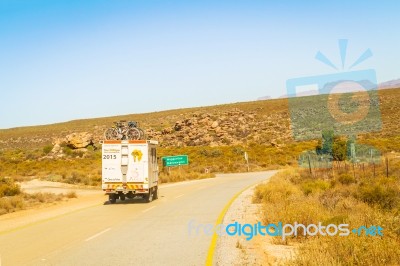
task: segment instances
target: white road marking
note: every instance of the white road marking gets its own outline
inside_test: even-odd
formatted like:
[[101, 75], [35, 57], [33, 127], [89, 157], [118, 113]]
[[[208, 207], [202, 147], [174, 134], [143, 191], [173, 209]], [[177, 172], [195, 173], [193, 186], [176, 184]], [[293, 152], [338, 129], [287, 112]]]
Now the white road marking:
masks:
[[110, 228], [108, 228], [90, 237], [85, 240], [86, 242], [91, 240], [105, 233], [110, 230], [112, 229]]
[[153, 206], [149, 208], [142, 211], [142, 213], [144, 213], [156, 207], [157, 206]]
[[185, 195], [183, 194], [176, 196], [175, 199], [179, 198]]

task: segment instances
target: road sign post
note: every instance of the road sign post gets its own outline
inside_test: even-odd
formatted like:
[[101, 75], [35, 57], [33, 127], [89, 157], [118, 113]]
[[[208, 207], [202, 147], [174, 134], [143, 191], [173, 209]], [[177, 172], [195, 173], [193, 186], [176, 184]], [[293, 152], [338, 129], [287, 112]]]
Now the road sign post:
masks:
[[186, 155], [179, 155], [175, 156], [170, 156], [162, 157], [162, 159], [163, 167], [168, 169], [168, 175], [169, 173], [170, 167], [177, 166], [178, 166], [179, 170], [179, 177], [181, 174], [181, 166], [184, 165], [188, 165], [189, 163], [188, 156]]
[[250, 169], [249, 168], [249, 163], [248, 158], [249, 160], [248, 155], [248, 153], [246, 152], [245, 151], [244, 156], [247, 166], [247, 171], [248, 173]]
[[187, 165], [189, 164], [188, 156], [186, 155], [179, 155], [175, 156], [170, 156], [162, 157], [163, 166], [166, 167], [176, 166]]

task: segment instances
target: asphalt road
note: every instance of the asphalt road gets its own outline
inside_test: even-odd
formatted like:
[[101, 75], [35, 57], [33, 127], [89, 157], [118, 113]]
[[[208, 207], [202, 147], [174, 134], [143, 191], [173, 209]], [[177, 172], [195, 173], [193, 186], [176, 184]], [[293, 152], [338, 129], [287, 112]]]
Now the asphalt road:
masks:
[[[172, 184], [163, 185], [159, 190], [160, 198], [150, 203], [145, 203], [141, 200], [128, 200], [111, 205], [100, 201], [99, 205], [72, 212], [47, 220], [39, 222], [8, 232], [0, 234], [0, 246], [1, 266], [8, 265], [204, 265], [212, 236], [205, 234], [201, 224], [214, 224], [224, 207], [234, 195], [248, 186], [268, 179], [275, 171], [266, 172], [220, 175], [215, 178]], [[104, 196], [104, 202], [108, 197]]]

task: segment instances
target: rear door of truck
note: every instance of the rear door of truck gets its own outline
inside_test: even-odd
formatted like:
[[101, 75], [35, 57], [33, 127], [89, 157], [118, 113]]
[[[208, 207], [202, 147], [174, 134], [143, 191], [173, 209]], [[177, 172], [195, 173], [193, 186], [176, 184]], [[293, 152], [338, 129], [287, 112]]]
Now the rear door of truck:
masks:
[[105, 141], [102, 146], [102, 177], [103, 189], [115, 189], [115, 185], [122, 184], [123, 180], [123, 175], [121, 169], [121, 141]]

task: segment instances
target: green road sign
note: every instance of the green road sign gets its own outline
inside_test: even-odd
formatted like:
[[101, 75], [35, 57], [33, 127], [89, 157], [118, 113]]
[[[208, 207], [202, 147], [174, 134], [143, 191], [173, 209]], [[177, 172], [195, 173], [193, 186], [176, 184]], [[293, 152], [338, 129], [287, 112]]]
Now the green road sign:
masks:
[[187, 155], [176, 155], [178, 156], [174, 156], [162, 157], [163, 166], [167, 167], [172, 166], [187, 165], [189, 164], [188, 157]]

